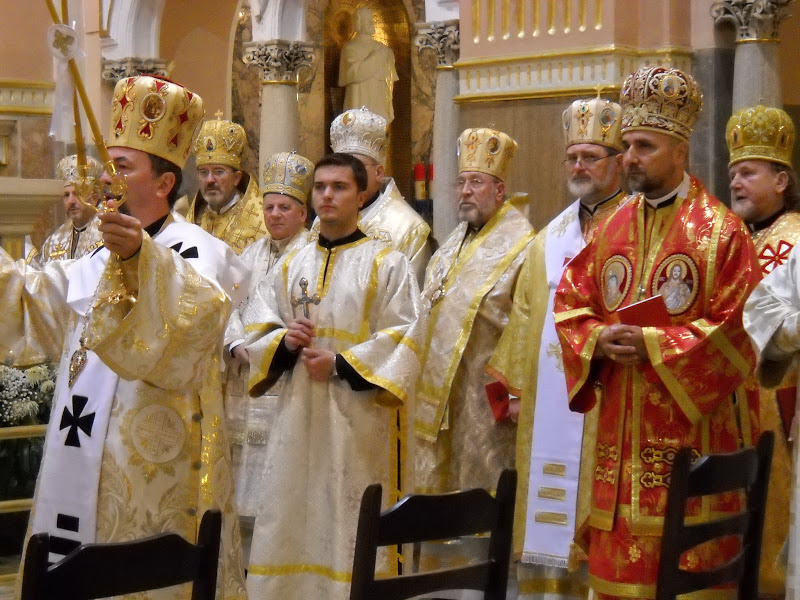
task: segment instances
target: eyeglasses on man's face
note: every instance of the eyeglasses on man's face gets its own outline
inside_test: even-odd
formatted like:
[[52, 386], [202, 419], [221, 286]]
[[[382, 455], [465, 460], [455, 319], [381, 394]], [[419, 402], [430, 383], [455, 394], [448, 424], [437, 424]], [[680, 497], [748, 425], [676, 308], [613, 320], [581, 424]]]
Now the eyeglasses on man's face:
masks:
[[213, 170], [205, 169], [200, 169], [196, 172], [201, 179], [206, 179], [211, 175], [216, 181], [234, 172], [227, 169], [218, 168]]
[[568, 167], [573, 168], [579, 163], [585, 167], [591, 167], [596, 163], [605, 159], [610, 158], [614, 154], [607, 154], [602, 156], [588, 155], [576, 155], [574, 156], [568, 155], [564, 162]]

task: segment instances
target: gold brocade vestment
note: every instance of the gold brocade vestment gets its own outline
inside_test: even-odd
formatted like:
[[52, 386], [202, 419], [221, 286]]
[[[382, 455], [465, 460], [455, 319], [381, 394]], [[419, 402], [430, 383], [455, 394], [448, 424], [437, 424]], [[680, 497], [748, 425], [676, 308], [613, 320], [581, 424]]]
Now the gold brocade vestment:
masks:
[[416, 441], [415, 457], [416, 487], [423, 492], [438, 492], [477, 487], [493, 489], [501, 469], [513, 467], [515, 430], [511, 422], [495, 422], [487, 397], [486, 386], [492, 381], [484, 369], [508, 320], [516, 281], [525, 256], [525, 250], [535, 233], [519, 207], [527, 202], [527, 196], [516, 196], [507, 200], [493, 217], [476, 234], [468, 235], [467, 223], [461, 223], [435, 254], [428, 267], [422, 305], [430, 312], [423, 358], [423, 371], [417, 386], [415, 427]]
[[[776, 388], [766, 388], [759, 385], [756, 377], [751, 377], [737, 391], [737, 396], [746, 398], [750, 414], [740, 414], [740, 421], [743, 425], [744, 444], [753, 445], [762, 431], [774, 431], [776, 438], [771, 466], [765, 521], [769, 526], [764, 528], [759, 579], [760, 593], [780, 596], [784, 593], [785, 577], [784, 559], [781, 555], [789, 530], [789, 509], [791, 490], [792, 463], [787, 435], [793, 418], [797, 394], [797, 373], [792, 369]], [[787, 261], [790, 252], [800, 239], [800, 212], [784, 212], [768, 226], [752, 233], [753, 241], [763, 277]], [[757, 428], [752, 426], [753, 421], [758, 424]]]
[[[577, 200], [536, 235], [530, 246], [519, 277], [508, 324], [487, 367], [487, 372], [503, 383], [512, 394], [520, 397], [520, 412], [517, 433], [515, 466], [518, 473], [518, 487], [514, 519], [513, 555], [519, 560], [517, 579], [520, 598], [539, 598], [548, 589], [548, 598], [585, 598], [588, 593], [587, 583], [578, 574], [546, 564], [537, 555], [529, 556], [524, 543], [529, 519], [534, 518], [530, 511], [536, 511], [528, 502], [529, 494], [536, 496], [553, 490], [551, 481], [544, 481], [541, 472], [531, 472], [531, 455], [533, 450], [534, 422], [537, 406], [561, 402], [566, 406], [568, 399], [565, 383], [562, 394], [554, 385], [540, 386], [539, 373], [543, 368], [563, 375], [560, 347], [551, 318], [553, 299], [560, 278], [548, 278], [548, 264], [560, 271], [591, 240], [602, 222], [614, 212], [626, 196], [621, 191], [601, 204], [591, 213]], [[571, 526], [573, 533], [588, 517], [594, 473], [594, 458], [598, 411], [590, 411], [584, 420], [575, 519], [567, 524], [550, 524], [550, 528]], [[552, 462], [559, 462], [559, 454], [556, 449], [548, 458]], [[551, 362], [543, 363], [542, 352], [551, 358]], [[556, 510], [561, 511], [563, 505], [554, 503]], [[545, 337], [544, 328], [549, 327], [550, 333]]]
[[[263, 479], [267, 469], [265, 453], [271, 423], [274, 419], [277, 406], [277, 397], [273, 391], [258, 397], [250, 397], [247, 390], [250, 369], [244, 368], [240, 374], [230, 366], [227, 371], [225, 411], [229, 437], [232, 444], [232, 454], [236, 485], [236, 494], [240, 516], [253, 516], [270, 495], [264, 487]], [[247, 328], [262, 321], [264, 314], [269, 310], [264, 305], [263, 289], [271, 283], [271, 279], [280, 269], [284, 261], [307, 243], [308, 231], [302, 228], [294, 237], [277, 243], [268, 236], [258, 240], [246, 248], [239, 257], [252, 273], [246, 298], [231, 314], [225, 334], [226, 355], [230, 355], [229, 350], [234, 343], [242, 343], [242, 348], [247, 349], [245, 342]]]
[[[751, 374], [755, 355], [740, 322], [744, 303], [758, 278], [758, 266], [750, 237], [740, 219], [705, 191], [700, 181], [686, 176], [677, 196], [654, 210], [640, 194], [630, 199], [608, 218], [585, 249], [567, 265], [555, 298], [555, 322], [561, 341], [571, 409], [583, 413], [597, 404], [599, 409], [589, 553], [590, 586], [597, 592], [611, 597], [654, 598], [659, 548], [671, 463], [678, 448], [691, 445], [698, 454], [736, 450], [740, 434], [730, 393]], [[649, 360], [627, 368], [607, 359], [593, 359], [598, 336], [605, 326], [618, 321], [617, 309], [661, 293], [673, 323], [669, 328], [641, 327]], [[741, 506], [737, 495], [705, 497], [690, 505], [686, 522], [704, 522], [717, 513], [737, 512]], [[736, 549], [733, 543], [722, 542], [693, 549], [684, 556], [684, 568], [713, 567], [728, 559]], [[728, 597], [729, 590], [716, 590], [703, 597]], [[669, 297], [681, 299], [678, 304], [665, 294], [667, 288], [680, 290]]]
[[[424, 281], [425, 270], [432, 253], [430, 235], [431, 231], [429, 226], [422, 218], [404, 199], [400, 194], [393, 179], [385, 178], [386, 183], [378, 198], [371, 204], [359, 212], [359, 228], [368, 236], [385, 243], [406, 256], [409, 260], [420, 284]], [[315, 219], [311, 232], [311, 239], [316, 240], [319, 233], [319, 220]]]
[[[386, 245], [365, 237], [337, 245], [310, 243], [285, 260], [269, 286], [264, 287], [262, 322], [249, 325], [247, 341], [251, 364], [249, 385], [251, 394], [261, 394], [277, 381], [273, 360], [290, 323], [303, 310], [292, 306], [292, 298], [301, 296], [300, 279], [308, 281], [308, 295], [318, 295], [320, 302], [309, 307], [309, 315], [315, 326], [314, 348], [336, 352], [373, 388], [356, 392], [345, 379], [333, 376], [324, 382], [313, 381], [300, 358], [279, 381], [274, 391], [279, 398], [267, 445], [265, 488], [274, 492], [257, 511], [248, 575], [248, 590], [252, 598], [347, 600], [349, 593], [356, 529], [361, 496], [367, 484], [382, 482], [384, 506], [397, 500], [398, 434], [395, 407], [411, 401], [419, 367], [420, 332], [424, 325], [416, 280], [406, 258]], [[395, 551], [390, 548], [377, 565], [380, 572], [396, 569]]]
[[249, 179], [245, 192], [240, 196], [239, 201], [222, 214], [218, 214], [211, 210], [199, 191], [189, 206], [186, 216], [186, 220], [197, 225], [215, 237], [225, 242], [238, 256], [249, 245], [267, 234], [263, 213], [262, 200], [258, 187], [257, 178], [248, 175]]
[[[65, 380], [73, 348], [67, 345], [82, 321], [73, 310], [73, 288], [96, 272], [101, 274], [96, 296], [99, 300], [87, 319], [87, 346], [102, 362], [101, 367], [114, 382], [108, 425], [102, 447], [97, 498], [96, 532], [90, 534], [98, 543], [124, 541], [172, 531], [194, 542], [202, 515], [209, 509], [219, 508], [224, 515], [217, 590], [217, 599], [245, 599], [243, 568], [233, 497], [228, 444], [224, 432], [219, 360], [221, 340], [232, 297], [241, 297], [235, 290], [245, 282], [247, 272], [226, 246], [192, 225], [168, 221], [154, 239], [145, 234], [139, 253], [123, 263], [105, 250], [73, 262], [54, 261], [39, 269], [11, 261], [0, 249], [0, 295], [7, 310], [0, 312], [0, 351], [19, 365], [41, 362], [49, 357], [62, 356], [59, 378]], [[190, 599], [190, 584], [136, 595], [136, 599]], [[54, 415], [48, 428], [47, 440], [63, 434]], [[31, 518], [34, 522], [43, 482], [40, 477]], [[116, 293], [123, 294], [120, 302], [101, 301]], [[94, 286], [87, 288], [91, 299]], [[180, 251], [192, 258], [181, 258]]]
[[95, 215], [82, 230], [75, 229], [70, 219], [64, 223], [46, 239], [38, 256], [31, 257], [39, 263], [43, 264], [52, 260], [62, 260], [77, 259], [103, 246], [102, 234], [98, 231], [99, 220]]

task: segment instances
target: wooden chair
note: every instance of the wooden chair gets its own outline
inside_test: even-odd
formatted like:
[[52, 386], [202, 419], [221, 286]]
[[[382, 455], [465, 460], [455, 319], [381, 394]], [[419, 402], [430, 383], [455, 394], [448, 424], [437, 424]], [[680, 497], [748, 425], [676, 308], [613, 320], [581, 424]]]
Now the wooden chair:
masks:
[[[379, 484], [370, 485], [363, 494], [358, 525], [354, 559], [350, 600], [398, 600], [438, 591], [468, 589], [484, 591], [486, 600], [505, 600], [509, 566], [517, 475], [515, 470], [506, 470], [501, 473], [497, 486], [496, 498], [482, 489], [438, 495], [414, 495], [406, 497], [381, 514], [381, 488]], [[488, 557], [478, 562], [461, 567], [375, 579], [377, 547], [455, 538], [481, 533], [490, 533]]]
[[[656, 600], [674, 600], [678, 595], [734, 581], [738, 586], [738, 597], [742, 599], [758, 599], [758, 576], [767, 492], [774, 439], [774, 434], [770, 431], [763, 433], [756, 446], [729, 453], [704, 456], [691, 465], [691, 448], [681, 448], [674, 462], [668, 495], [661, 549], [661, 559], [656, 596]], [[686, 551], [709, 540], [732, 535], [741, 536], [742, 543], [740, 551], [731, 561], [712, 570], [695, 572], [680, 569], [680, 557]], [[722, 517], [706, 523], [686, 525], [684, 519], [687, 502], [689, 498], [744, 489], [746, 500], [743, 512]]]
[[189, 582], [193, 583], [192, 600], [214, 600], [215, 596], [221, 529], [221, 514], [218, 509], [205, 512], [201, 522], [196, 546], [177, 534], [166, 533], [131, 542], [81, 545], [57, 563], [48, 566], [50, 543], [49, 535], [45, 533], [32, 535], [26, 549], [21, 600], [86, 600], [152, 590]]

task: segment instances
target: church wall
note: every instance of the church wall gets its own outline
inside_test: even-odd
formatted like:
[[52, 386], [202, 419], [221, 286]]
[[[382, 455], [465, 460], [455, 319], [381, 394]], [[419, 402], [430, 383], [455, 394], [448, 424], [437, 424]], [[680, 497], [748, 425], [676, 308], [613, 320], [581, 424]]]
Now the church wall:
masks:
[[236, 0], [167, 0], [163, 12], [160, 36], [161, 57], [173, 61], [174, 65], [171, 77], [203, 97], [207, 118], [212, 118], [216, 110], [226, 110], [228, 79], [228, 58], [230, 50], [230, 33], [237, 6]]

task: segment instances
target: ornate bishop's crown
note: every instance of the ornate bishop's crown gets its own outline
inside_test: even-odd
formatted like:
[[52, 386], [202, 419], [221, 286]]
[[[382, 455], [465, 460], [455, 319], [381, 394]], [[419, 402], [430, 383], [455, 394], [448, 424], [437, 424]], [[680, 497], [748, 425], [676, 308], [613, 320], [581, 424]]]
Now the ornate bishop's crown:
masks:
[[381, 165], [385, 164], [387, 148], [387, 137], [386, 133], [387, 121], [381, 116], [370, 111], [365, 106], [358, 109], [350, 109], [335, 118], [331, 125], [330, 130], [331, 145], [334, 152], [338, 153], [361, 154], [371, 158]]
[[[71, 155], [65, 157], [60, 160], [56, 168], [56, 178], [64, 181], [64, 185], [73, 185], [81, 181], [82, 177], [79, 172], [77, 155]], [[102, 175], [103, 170], [100, 164], [92, 157], [86, 156], [87, 176], [95, 180], [99, 180]]]
[[601, 145], [618, 151], [622, 150], [620, 133], [622, 109], [620, 105], [614, 102], [597, 97], [589, 100], [583, 99], [574, 101], [563, 113], [563, 122], [566, 134], [566, 147], [576, 144], [586, 143]]
[[302, 205], [306, 205], [313, 182], [314, 172], [314, 164], [308, 159], [293, 151], [275, 154], [269, 157], [264, 168], [262, 195], [269, 193], [276, 193], [288, 195], [299, 201]]
[[772, 161], [788, 167], [792, 166], [792, 154], [796, 136], [793, 122], [786, 112], [778, 108], [759, 106], [740, 109], [731, 116], [726, 127], [726, 139], [730, 155], [729, 166], [741, 161], [753, 159]]
[[653, 131], [670, 134], [687, 141], [702, 107], [702, 93], [694, 78], [677, 69], [661, 66], [649, 66], [641, 68], [627, 77], [622, 88], [620, 102], [623, 108], [622, 125], [622, 133], [638, 130]]
[[517, 149], [518, 145], [511, 137], [504, 133], [490, 128], [471, 128], [465, 130], [458, 138], [458, 154], [459, 172], [471, 171], [485, 173], [496, 177], [505, 182], [512, 161]]
[[196, 132], [204, 113], [202, 98], [176, 83], [152, 76], [143, 75], [121, 79], [115, 87], [112, 103], [108, 147], [125, 147], [140, 150], [167, 160], [182, 168], [186, 161]]
[[[243, 127], [231, 121], [219, 119], [204, 121], [194, 144], [193, 151], [196, 158], [196, 165], [200, 166], [212, 164], [220, 164], [229, 166], [237, 171], [241, 169], [243, 153], [246, 145], [246, 135]], [[221, 112], [216, 114], [221, 117]]]

